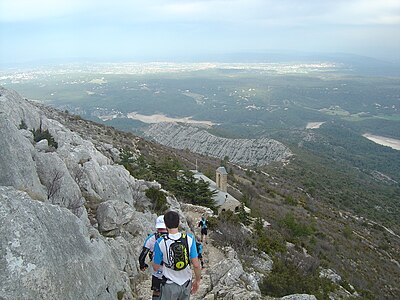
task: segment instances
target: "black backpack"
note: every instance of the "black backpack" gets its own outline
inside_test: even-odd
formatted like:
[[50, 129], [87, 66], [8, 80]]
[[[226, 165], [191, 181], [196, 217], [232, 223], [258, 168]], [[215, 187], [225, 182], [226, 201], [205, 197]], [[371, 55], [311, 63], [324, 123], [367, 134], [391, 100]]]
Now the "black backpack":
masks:
[[[165, 266], [174, 270], [179, 271], [185, 269], [190, 263], [189, 254], [189, 250], [187, 236], [184, 232], [178, 240], [174, 240], [168, 237], [168, 235], [164, 237], [164, 241], [166, 246], [167, 252], [167, 262]], [[166, 242], [169, 239], [173, 241], [173, 242], [168, 248]]]

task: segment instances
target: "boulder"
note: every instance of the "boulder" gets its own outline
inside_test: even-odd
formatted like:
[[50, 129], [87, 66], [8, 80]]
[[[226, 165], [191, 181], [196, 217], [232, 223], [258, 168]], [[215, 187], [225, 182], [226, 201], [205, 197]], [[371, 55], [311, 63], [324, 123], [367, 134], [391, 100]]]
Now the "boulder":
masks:
[[8, 300], [21, 299], [66, 299], [98, 299], [102, 300], [119, 299], [118, 295], [123, 295], [124, 300], [133, 299], [131, 290], [125, 277], [121, 276], [121, 272], [114, 261], [110, 250], [103, 238], [91, 238], [85, 224], [68, 210], [57, 206], [33, 200], [26, 193], [18, 191], [11, 187], [0, 187], [0, 241], [0, 280], [1, 284], [0, 299]]
[[35, 144], [35, 149], [40, 152], [45, 152], [49, 150], [49, 145], [47, 139], [42, 139], [44, 140], [41, 140]]
[[266, 275], [267, 275], [272, 271], [273, 265], [273, 261], [269, 255], [264, 252], [259, 253], [261, 254], [253, 255], [249, 260], [251, 263], [251, 267], [259, 274], [258, 278], [261, 279]]
[[17, 129], [23, 121], [27, 126], [29, 130], [35, 128], [39, 128], [41, 119], [45, 117], [43, 112], [39, 109], [27, 101], [22, 98], [19, 94], [12, 90], [10, 90], [0, 87], [0, 112], [2, 112]]
[[211, 293], [217, 295], [217, 298], [230, 299], [261, 299], [261, 293], [256, 280], [252, 275], [244, 271], [241, 263], [237, 258], [236, 252], [231, 247], [225, 247], [226, 258], [221, 261], [210, 269], [211, 283], [213, 287]]
[[33, 199], [44, 200], [47, 198], [45, 189], [42, 185], [37, 174], [35, 162], [33, 158], [35, 151], [33, 145], [22, 134], [9, 118], [5, 116], [5, 113], [0, 112], [0, 166], [0, 185], [7, 186], [13, 186], [20, 190], [23, 190], [28, 192]]
[[140, 185], [138, 185], [136, 181], [123, 166], [117, 165], [101, 165], [95, 160], [91, 160], [83, 164], [84, 179], [81, 182], [80, 186], [90, 194], [103, 200], [103, 201], [112, 200], [116, 200], [127, 203], [132, 206], [133, 206], [144, 197], [144, 193], [139, 190]]
[[100, 232], [106, 232], [118, 229], [123, 225], [128, 223], [132, 220], [134, 213], [134, 209], [126, 203], [115, 200], [110, 201], [112, 200], [101, 203], [97, 209], [97, 214], [96, 214]]

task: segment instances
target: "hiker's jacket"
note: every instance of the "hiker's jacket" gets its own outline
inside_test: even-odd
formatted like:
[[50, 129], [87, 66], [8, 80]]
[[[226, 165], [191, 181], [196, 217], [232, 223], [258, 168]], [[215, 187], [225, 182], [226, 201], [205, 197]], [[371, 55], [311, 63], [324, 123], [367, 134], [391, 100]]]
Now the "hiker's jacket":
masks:
[[[153, 255], [154, 250], [154, 246], [158, 237], [162, 235], [159, 232], [156, 237], [155, 232], [147, 237], [144, 243], [142, 251], [139, 257], [139, 263], [141, 267], [145, 265], [145, 259], [148, 253], [150, 252], [150, 257], [154, 256]], [[157, 277], [160, 278], [162, 277], [162, 268], [161, 268], [157, 271], [154, 270], [152, 266], [151, 265], [152, 271], [152, 275]]]

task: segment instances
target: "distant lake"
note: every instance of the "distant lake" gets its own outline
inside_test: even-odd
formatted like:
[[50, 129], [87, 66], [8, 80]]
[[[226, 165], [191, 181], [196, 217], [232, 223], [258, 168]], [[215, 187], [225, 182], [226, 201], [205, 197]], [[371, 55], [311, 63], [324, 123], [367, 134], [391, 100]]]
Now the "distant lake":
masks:
[[372, 141], [378, 144], [390, 147], [397, 150], [400, 150], [400, 140], [385, 137], [381, 136], [374, 135], [366, 133], [363, 136]]

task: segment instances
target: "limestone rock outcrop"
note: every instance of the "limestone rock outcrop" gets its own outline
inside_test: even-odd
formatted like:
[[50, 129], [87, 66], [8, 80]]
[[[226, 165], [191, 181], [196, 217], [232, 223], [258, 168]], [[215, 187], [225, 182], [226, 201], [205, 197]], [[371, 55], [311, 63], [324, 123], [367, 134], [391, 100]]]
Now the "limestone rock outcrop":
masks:
[[[134, 206], [146, 207], [148, 200], [143, 193], [150, 186], [159, 186], [158, 183], [147, 182], [133, 178], [122, 166], [114, 165], [113, 161], [96, 149], [92, 142], [83, 139], [60, 123], [47, 117], [31, 103], [25, 100], [16, 93], [0, 88], [0, 133], [2, 137], [0, 144], [0, 221], [1, 258], [0, 277], [2, 283], [0, 299], [135, 299], [135, 292], [132, 284], [138, 276], [137, 257], [146, 236], [152, 232], [156, 216], [149, 212], [137, 212]], [[123, 214], [118, 214], [107, 223], [100, 219], [101, 226], [113, 224], [119, 228], [111, 238], [104, 237], [90, 224], [85, 206], [86, 199], [95, 199], [99, 203], [113, 201], [112, 211], [119, 207], [123, 207]], [[32, 130], [40, 128], [48, 131], [59, 147], [51, 147], [46, 139], [34, 142]]]
[[210, 293], [216, 295], [217, 299], [260, 299], [261, 293], [256, 280], [255, 277], [250, 274], [245, 272], [241, 263], [238, 259], [236, 253], [233, 249], [228, 247], [225, 251], [227, 257], [216, 265], [210, 270], [211, 282], [213, 288]]
[[1, 285], [0, 298], [5, 300], [24, 299], [117, 299], [117, 293], [126, 295], [125, 299], [133, 299], [130, 292], [129, 282], [123, 280], [109, 248], [103, 239], [91, 238], [86, 225], [65, 208], [33, 200], [26, 193], [18, 191], [11, 187], [0, 187], [0, 241], [0, 279]]
[[215, 136], [200, 128], [192, 126], [185, 126], [174, 123], [158, 123], [150, 126], [145, 132], [145, 135], [159, 143], [177, 149], [189, 149], [190, 151], [223, 159], [227, 156], [230, 162], [246, 166], [259, 166], [266, 165], [275, 161], [287, 161], [293, 155], [289, 148], [275, 140], [266, 138], [258, 139], [228, 139]]
[[47, 197], [45, 188], [40, 181], [36, 169], [34, 158], [35, 151], [33, 146], [29, 140], [22, 134], [21, 134], [16, 126], [10, 122], [5, 113], [0, 111], [0, 136], [2, 137], [0, 140], [0, 185], [13, 186], [21, 190], [25, 190], [34, 198], [40, 200], [45, 200]]
[[99, 228], [100, 232], [107, 232], [113, 230], [119, 229], [123, 225], [128, 223], [132, 218], [134, 213], [134, 209], [129, 205], [125, 203], [119, 201], [113, 200], [115, 201], [109, 201], [103, 202], [98, 206], [97, 211], [97, 219], [99, 224]]

